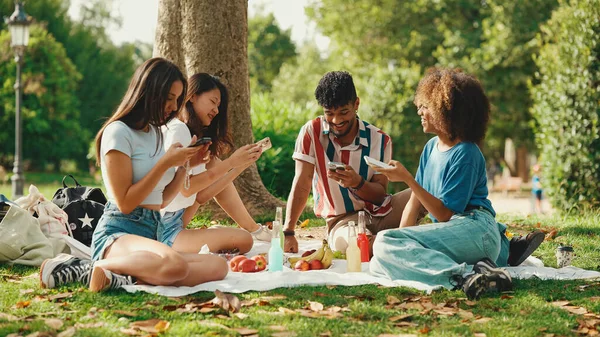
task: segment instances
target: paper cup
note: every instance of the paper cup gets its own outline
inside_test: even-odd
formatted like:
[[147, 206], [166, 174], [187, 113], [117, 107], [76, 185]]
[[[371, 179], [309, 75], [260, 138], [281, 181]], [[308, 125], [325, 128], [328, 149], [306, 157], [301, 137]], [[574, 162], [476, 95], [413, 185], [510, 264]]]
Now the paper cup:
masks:
[[570, 246], [561, 246], [557, 247], [556, 252], [557, 264], [558, 268], [562, 268], [571, 265], [572, 260], [574, 256], [574, 251], [572, 247]]

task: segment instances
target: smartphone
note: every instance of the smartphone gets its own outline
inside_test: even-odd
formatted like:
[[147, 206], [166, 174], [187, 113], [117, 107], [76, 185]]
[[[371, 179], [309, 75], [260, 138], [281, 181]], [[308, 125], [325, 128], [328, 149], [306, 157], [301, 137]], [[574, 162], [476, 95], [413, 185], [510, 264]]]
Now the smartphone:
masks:
[[345, 170], [345, 167], [346, 165], [340, 162], [329, 162], [328, 165], [328, 169], [333, 171], [338, 170]]
[[263, 152], [271, 148], [272, 146], [272, 144], [269, 137], [267, 137], [257, 142], [256, 143], [256, 144], [261, 146]]
[[199, 139], [195, 143], [189, 146], [190, 147], [195, 147], [206, 144], [212, 141], [211, 137], [203, 137]]
[[375, 159], [367, 156], [364, 156], [364, 159], [367, 164], [368, 165], [374, 168], [379, 168], [390, 169], [394, 167], [390, 165]]

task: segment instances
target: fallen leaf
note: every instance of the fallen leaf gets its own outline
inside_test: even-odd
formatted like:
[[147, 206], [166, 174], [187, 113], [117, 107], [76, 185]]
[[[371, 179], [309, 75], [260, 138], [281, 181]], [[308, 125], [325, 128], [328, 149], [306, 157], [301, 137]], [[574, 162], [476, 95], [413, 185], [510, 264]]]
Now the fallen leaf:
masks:
[[295, 314], [296, 312], [290, 309], [282, 307], [280, 307], [279, 306], [278, 311], [284, 314]]
[[240, 335], [245, 336], [256, 334], [258, 333], [258, 330], [254, 329], [244, 328], [234, 328], [231, 330], [237, 331]]
[[515, 296], [504, 295], [506, 294], [503, 295], [499, 298], [504, 299], [511, 299]]
[[486, 334], [484, 333], [474, 333], [474, 337], [486, 337]]
[[388, 295], [387, 298], [387, 303], [391, 305], [393, 305], [397, 304], [401, 302], [397, 297], [390, 295]]
[[31, 302], [29, 301], [20, 301], [16, 303], [14, 307], [17, 309], [25, 308], [29, 306]]
[[21, 295], [29, 294], [34, 292], [34, 289], [21, 289], [20, 292]]
[[586, 308], [573, 306], [564, 306], [560, 308], [562, 308], [574, 314], [581, 315], [585, 314], [588, 312]]
[[475, 306], [476, 304], [476, 302], [467, 300], [468, 301], [463, 302], [467, 305], [470, 306]]
[[310, 306], [310, 310], [317, 312], [322, 311], [324, 307], [323, 304], [322, 304], [318, 302], [308, 301]]
[[329, 331], [325, 331], [327, 332], [323, 332], [319, 334], [319, 337], [331, 337], [331, 332]]
[[238, 297], [234, 295], [221, 292], [220, 290], [215, 290], [216, 297], [212, 300], [213, 303], [219, 306], [228, 312], [230, 311], [234, 313], [240, 310], [241, 303]]
[[459, 308], [458, 314], [464, 319], [469, 319], [474, 318], [474, 314], [472, 312], [460, 309]]
[[557, 235], [557, 231], [558, 230], [554, 229], [552, 230], [546, 234], [545, 239], [545, 241], [549, 241], [553, 240], [556, 236]]
[[236, 314], [232, 314], [236, 317], [240, 319], [244, 319], [249, 317], [249, 315], [242, 313], [234, 313]]
[[48, 296], [48, 300], [51, 301], [57, 300], [60, 299], [68, 298], [72, 297], [72, 292], [65, 292], [67, 293], [62, 293], [50, 296]]
[[129, 328], [141, 330], [152, 334], [156, 334], [164, 331], [168, 328], [170, 324], [169, 322], [157, 319], [150, 319], [148, 320], [132, 322]]
[[309, 219], [304, 220], [300, 225], [300, 228], [305, 228], [309, 223]]
[[44, 321], [46, 325], [56, 330], [60, 329], [63, 325], [64, 324], [62, 320], [54, 318], [50, 318], [52, 319], [45, 319]]
[[570, 304], [570, 302], [568, 301], [555, 301], [550, 303], [552, 304], [552, 305], [560, 307]]
[[76, 331], [75, 327], [69, 327], [69, 328], [63, 331], [56, 336], [58, 337], [71, 337], [75, 335]]
[[133, 336], [137, 336], [142, 334], [142, 332], [138, 330], [131, 328], [122, 328], [121, 327], [120, 332], [126, 335]]
[[424, 326], [423, 328], [419, 330], [419, 333], [423, 334], [427, 334], [431, 331], [429, 327], [428, 326]]
[[473, 323], [480, 324], [484, 324], [488, 322], [492, 321], [492, 318], [484, 317], [477, 319], [473, 321]]

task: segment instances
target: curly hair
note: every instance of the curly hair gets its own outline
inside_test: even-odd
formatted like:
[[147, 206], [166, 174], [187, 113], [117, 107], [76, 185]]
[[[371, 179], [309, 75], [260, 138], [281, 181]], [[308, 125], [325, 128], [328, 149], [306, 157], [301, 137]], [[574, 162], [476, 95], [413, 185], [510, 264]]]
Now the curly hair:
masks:
[[356, 101], [357, 95], [352, 76], [347, 71], [333, 71], [325, 74], [321, 79], [315, 91], [315, 97], [319, 105], [327, 109], [334, 109]]
[[419, 82], [415, 96], [414, 103], [419, 107], [424, 104], [434, 115], [434, 120], [441, 128], [451, 141], [458, 140], [479, 144], [482, 142], [485, 136], [490, 116], [490, 104], [481, 84], [474, 76], [464, 73], [459, 69], [430, 68]]

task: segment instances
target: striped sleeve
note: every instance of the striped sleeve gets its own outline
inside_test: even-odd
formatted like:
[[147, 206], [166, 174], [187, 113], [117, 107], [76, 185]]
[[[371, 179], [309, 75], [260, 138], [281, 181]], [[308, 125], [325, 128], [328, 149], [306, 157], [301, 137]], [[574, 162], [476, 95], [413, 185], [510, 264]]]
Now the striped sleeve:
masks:
[[316, 164], [316, 159], [313, 137], [313, 132], [312, 123], [310, 122], [304, 125], [301, 130], [296, 140], [295, 149], [293, 155], [293, 160], [299, 160], [307, 162], [314, 165]]

